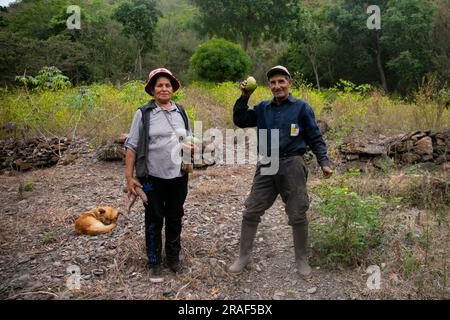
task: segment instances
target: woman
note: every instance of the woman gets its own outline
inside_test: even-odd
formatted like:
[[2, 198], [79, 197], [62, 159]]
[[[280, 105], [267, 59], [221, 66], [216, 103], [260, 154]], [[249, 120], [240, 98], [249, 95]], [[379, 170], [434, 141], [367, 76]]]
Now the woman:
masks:
[[[171, 271], [179, 274], [182, 270], [179, 255], [181, 249], [180, 236], [182, 229], [183, 205], [187, 195], [188, 179], [188, 174], [181, 170], [180, 145], [180, 138], [185, 137], [190, 130], [188, 118], [184, 109], [172, 100], [172, 95], [180, 88], [180, 83], [168, 69], [160, 68], [150, 72], [145, 90], [153, 99], [136, 111], [131, 127], [129, 136], [125, 143], [126, 150], [126, 175], [128, 194], [136, 193], [135, 187], [142, 187], [149, 200], [145, 207], [145, 226], [146, 248], [152, 281], [158, 282], [163, 280], [161, 273], [162, 231], [165, 221], [165, 260]], [[136, 168], [136, 178], [132, 175]]]

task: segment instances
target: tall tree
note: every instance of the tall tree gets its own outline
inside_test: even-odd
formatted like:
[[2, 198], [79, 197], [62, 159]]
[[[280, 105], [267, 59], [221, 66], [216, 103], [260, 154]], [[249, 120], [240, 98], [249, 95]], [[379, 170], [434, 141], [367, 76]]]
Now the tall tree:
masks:
[[330, 47], [329, 33], [330, 25], [326, 20], [321, 8], [318, 7], [314, 8], [303, 8], [298, 11], [297, 19], [293, 20], [288, 37], [293, 50], [292, 54], [297, 58], [296, 52], [300, 52], [300, 55], [306, 56], [310, 63], [313, 70], [317, 88], [320, 90], [320, 82], [319, 69], [320, 65], [326, 66], [326, 62], [323, 58], [327, 55], [328, 48]]
[[115, 11], [113, 15], [115, 19], [123, 24], [123, 31], [126, 36], [132, 37], [136, 40], [138, 45], [135, 69], [138, 73], [140, 78], [142, 77], [142, 57], [144, 53], [153, 47], [153, 35], [158, 19], [162, 15], [156, 8], [157, 4], [157, 0], [130, 0], [121, 4]]
[[[430, 62], [430, 37], [434, 18], [431, 2], [418, 0], [375, 0], [370, 3], [379, 6], [381, 13], [381, 29], [369, 29], [366, 22], [369, 17], [367, 10], [368, 5], [367, 0], [341, 0], [336, 2], [330, 11], [330, 19], [336, 27], [335, 40], [339, 44], [338, 56], [347, 55], [342, 61], [348, 61], [351, 67], [356, 67], [361, 70], [349, 70], [354, 77], [357, 73], [370, 75], [374, 65], [378, 73], [378, 77], [382, 87], [387, 91], [389, 83], [398, 91], [405, 93], [416, 84], [424, 74], [426, 67]], [[367, 65], [367, 61], [355, 62], [364, 57], [364, 53], [372, 57], [372, 63]]]
[[187, 80], [189, 64], [189, 59], [192, 55], [200, 42], [195, 31], [192, 27], [193, 22], [197, 20], [198, 16], [198, 9], [186, 0], [164, 0], [159, 3], [159, 9], [162, 13], [162, 17], [158, 21], [155, 31], [155, 47], [146, 57], [149, 67], [165, 66], [180, 77], [182, 81]]
[[437, 13], [434, 25], [433, 33], [431, 38], [432, 48], [432, 55], [433, 71], [437, 73], [438, 77], [441, 82], [449, 81], [448, 85], [450, 85], [450, 10], [450, 0], [437, 0]]
[[221, 0], [191, 0], [201, 11], [201, 22], [198, 26], [199, 30], [203, 33], [210, 36], [217, 36], [234, 41], [241, 42], [245, 51], [247, 51], [250, 43], [256, 43], [263, 38], [266, 39], [275, 39], [283, 37], [286, 32], [286, 23], [295, 17], [299, 2], [298, 0], [229, 0], [225, 1]]
[[90, 17], [87, 21], [84, 20], [79, 41], [89, 48], [88, 56], [92, 72], [92, 81], [111, 81], [118, 80], [122, 81], [131, 79], [131, 74], [135, 67], [137, 44], [135, 39], [126, 37], [121, 31], [122, 27], [120, 23], [111, 19], [108, 12], [97, 11], [94, 16]]
[[386, 64], [389, 71], [390, 71], [399, 91], [403, 93], [407, 93], [414, 89], [421, 81], [423, 76], [430, 70], [431, 60], [431, 50], [432, 44], [430, 40], [433, 31], [434, 13], [432, 2], [420, 0], [390, 0], [386, 11], [383, 16], [384, 20], [383, 31], [380, 41], [382, 46], [387, 49], [389, 56]]
[[[367, 13], [368, 4], [366, 0], [341, 0], [336, 2], [330, 11], [330, 19], [336, 27], [335, 40], [339, 47], [338, 52], [338, 56], [347, 55], [344, 59], [353, 67], [357, 66], [362, 69], [360, 73], [367, 73], [367, 68], [371, 68], [369, 65], [371, 61], [367, 61], [367, 57], [372, 57], [372, 63], [376, 68], [381, 86], [387, 91], [388, 87], [386, 78], [385, 69], [384, 54], [383, 49], [380, 45], [380, 37], [383, 27], [382, 25], [380, 30], [367, 28], [367, 21], [369, 17]], [[382, 13], [386, 9], [388, 0], [375, 0], [370, 4], [378, 5]], [[355, 70], [349, 70], [354, 75], [359, 72]], [[368, 76], [367, 80], [371, 79]]]

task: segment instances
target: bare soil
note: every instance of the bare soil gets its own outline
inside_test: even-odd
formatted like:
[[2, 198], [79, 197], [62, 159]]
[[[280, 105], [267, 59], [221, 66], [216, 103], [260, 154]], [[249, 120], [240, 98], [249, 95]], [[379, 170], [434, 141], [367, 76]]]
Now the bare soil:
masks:
[[[185, 274], [176, 275], [164, 268], [165, 281], [161, 283], [150, 283], [146, 260], [144, 238], [144, 216], [142, 202], [137, 202], [129, 216], [120, 216], [117, 228], [108, 234], [94, 237], [74, 235], [74, 221], [82, 213], [101, 205], [109, 205], [125, 211], [127, 199], [122, 190], [124, 183], [124, 164], [120, 162], [103, 162], [96, 160], [95, 153], [85, 146], [72, 164], [22, 173], [0, 175], [0, 213], [2, 220], [0, 227], [0, 299], [238, 299], [293, 299], [297, 300], [334, 299], [401, 299], [414, 297], [417, 289], [398, 279], [383, 279], [381, 290], [369, 290], [366, 285], [368, 276], [362, 267], [331, 270], [315, 265], [311, 279], [304, 279], [298, 276], [294, 267], [294, 254], [291, 232], [280, 198], [267, 212], [258, 230], [252, 262], [241, 275], [231, 275], [225, 270], [238, 253], [240, 227], [244, 201], [249, 193], [255, 167], [251, 165], [210, 167], [206, 170], [194, 172], [190, 177], [188, 198], [185, 204], [185, 213], [182, 237], [182, 259], [188, 270]], [[67, 270], [74, 267], [80, 267], [80, 290], [69, 290], [67, 284], [72, 276]], [[311, 175], [309, 184], [318, 183], [319, 177]], [[26, 190], [19, 191], [21, 182]]]

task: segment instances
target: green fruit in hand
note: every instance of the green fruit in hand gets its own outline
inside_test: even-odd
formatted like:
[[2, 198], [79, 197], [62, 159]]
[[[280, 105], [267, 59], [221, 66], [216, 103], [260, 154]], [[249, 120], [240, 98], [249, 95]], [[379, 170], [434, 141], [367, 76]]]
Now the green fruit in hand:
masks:
[[246, 79], [246, 83], [245, 90], [248, 91], [252, 91], [256, 89], [257, 87], [257, 83], [255, 78], [250, 76]]

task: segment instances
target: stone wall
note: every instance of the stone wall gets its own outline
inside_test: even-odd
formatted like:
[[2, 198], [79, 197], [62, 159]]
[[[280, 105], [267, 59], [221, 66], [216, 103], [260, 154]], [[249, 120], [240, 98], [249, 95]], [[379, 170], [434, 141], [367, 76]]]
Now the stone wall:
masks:
[[391, 143], [388, 147], [387, 152], [388, 156], [394, 159], [398, 163], [409, 164], [423, 162], [433, 162], [437, 164], [441, 164], [448, 161], [450, 153], [450, 131], [444, 132], [418, 131], [404, 136], [400, 139]]
[[439, 165], [449, 162], [450, 152], [450, 131], [441, 132], [421, 131], [417, 131], [404, 135], [400, 135], [388, 137], [382, 136], [371, 139], [353, 139], [341, 145], [339, 149], [339, 153], [340, 159], [346, 168], [358, 168], [360, 169], [367, 168], [368, 165], [377, 167], [388, 157], [399, 165], [404, 165], [420, 163], [431, 163]]
[[58, 162], [71, 143], [69, 139], [65, 138], [54, 138], [50, 139], [36, 138], [25, 140], [18, 140], [10, 138], [11, 139], [0, 140], [0, 170], [9, 169], [20, 171], [25, 171], [34, 168], [40, 168], [53, 166]]

